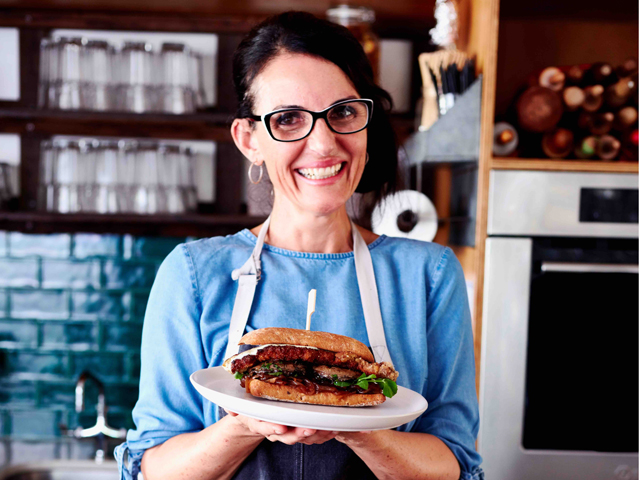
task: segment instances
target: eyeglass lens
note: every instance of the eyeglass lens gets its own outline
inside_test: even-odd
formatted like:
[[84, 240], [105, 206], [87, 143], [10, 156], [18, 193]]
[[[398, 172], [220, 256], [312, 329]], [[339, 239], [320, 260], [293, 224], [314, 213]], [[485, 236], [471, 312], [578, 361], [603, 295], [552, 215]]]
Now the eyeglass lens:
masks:
[[[271, 132], [275, 139], [279, 140], [290, 141], [298, 140], [309, 134], [313, 124], [313, 116], [308, 112], [301, 110], [288, 110], [280, 112], [274, 113], [271, 117], [269, 121]], [[335, 106], [326, 112], [326, 118], [331, 128], [336, 132], [345, 134], [357, 132], [362, 129], [367, 125], [369, 117], [368, 106], [365, 102], [353, 101], [354, 102], [343, 103]]]

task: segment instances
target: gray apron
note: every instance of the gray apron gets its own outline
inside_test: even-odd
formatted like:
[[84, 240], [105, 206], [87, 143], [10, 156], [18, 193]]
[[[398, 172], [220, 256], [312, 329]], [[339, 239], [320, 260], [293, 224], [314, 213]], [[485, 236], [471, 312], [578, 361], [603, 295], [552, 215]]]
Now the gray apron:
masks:
[[[351, 479], [372, 479], [376, 478], [363, 461], [347, 446], [336, 440], [331, 440], [319, 445], [307, 445], [301, 444], [289, 445], [279, 442], [271, 442], [265, 439], [245, 460], [233, 478], [240, 480], [280, 480], [285, 479], [316, 480]], [[369, 342], [376, 362], [391, 361], [385, 338], [373, 266], [369, 250], [357, 228], [352, 221], [352, 231], [355, 267]], [[262, 270], [260, 258], [270, 220], [270, 216], [264, 223], [251, 256], [242, 267], [232, 272], [232, 278], [239, 281], [229, 331], [229, 338], [225, 358], [238, 353], [238, 342], [244, 333], [251, 309], [257, 283], [260, 279]], [[219, 417], [222, 418], [227, 413], [219, 407]], [[243, 350], [253, 346], [244, 346]]]

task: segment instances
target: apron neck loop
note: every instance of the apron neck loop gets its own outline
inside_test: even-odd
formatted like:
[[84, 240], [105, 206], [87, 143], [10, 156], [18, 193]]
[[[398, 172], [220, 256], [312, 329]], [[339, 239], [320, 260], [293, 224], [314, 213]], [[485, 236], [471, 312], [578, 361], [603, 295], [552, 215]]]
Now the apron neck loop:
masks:
[[261, 278], [261, 263], [260, 258], [266, 235], [267, 234], [270, 222], [270, 215], [264, 222], [257, 238], [256, 244], [251, 255], [242, 267], [233, 270], [231, 275], [233, 280], [237, 281], [241, 275], [256, 275], [256, 279], [258, 282]]

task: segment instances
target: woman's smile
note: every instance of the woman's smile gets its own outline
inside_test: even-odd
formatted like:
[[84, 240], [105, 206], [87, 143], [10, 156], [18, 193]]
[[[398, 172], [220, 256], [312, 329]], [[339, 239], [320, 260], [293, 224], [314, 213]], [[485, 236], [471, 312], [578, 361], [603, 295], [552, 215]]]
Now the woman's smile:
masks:
[[295, 172], [310, 184], [320, 186], [334, 183], [344, 176], [345, 168], [347, 162], [340, 162], [336, 163], [333, 163], [327, 166], [312, 166], [295, 169]]

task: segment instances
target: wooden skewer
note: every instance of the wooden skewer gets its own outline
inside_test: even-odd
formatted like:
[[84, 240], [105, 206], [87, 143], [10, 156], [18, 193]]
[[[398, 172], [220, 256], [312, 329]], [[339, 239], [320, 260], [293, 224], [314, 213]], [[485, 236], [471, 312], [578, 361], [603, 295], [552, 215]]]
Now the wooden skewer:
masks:
[[309, 331], [310, 330], [310, 326], [311, 316], [315, 311], [316, 297], [316, 291], [317, 290], [313, 289], [309, 291], [308, 300], [307, 317], [306, 326], [306, 330]]

